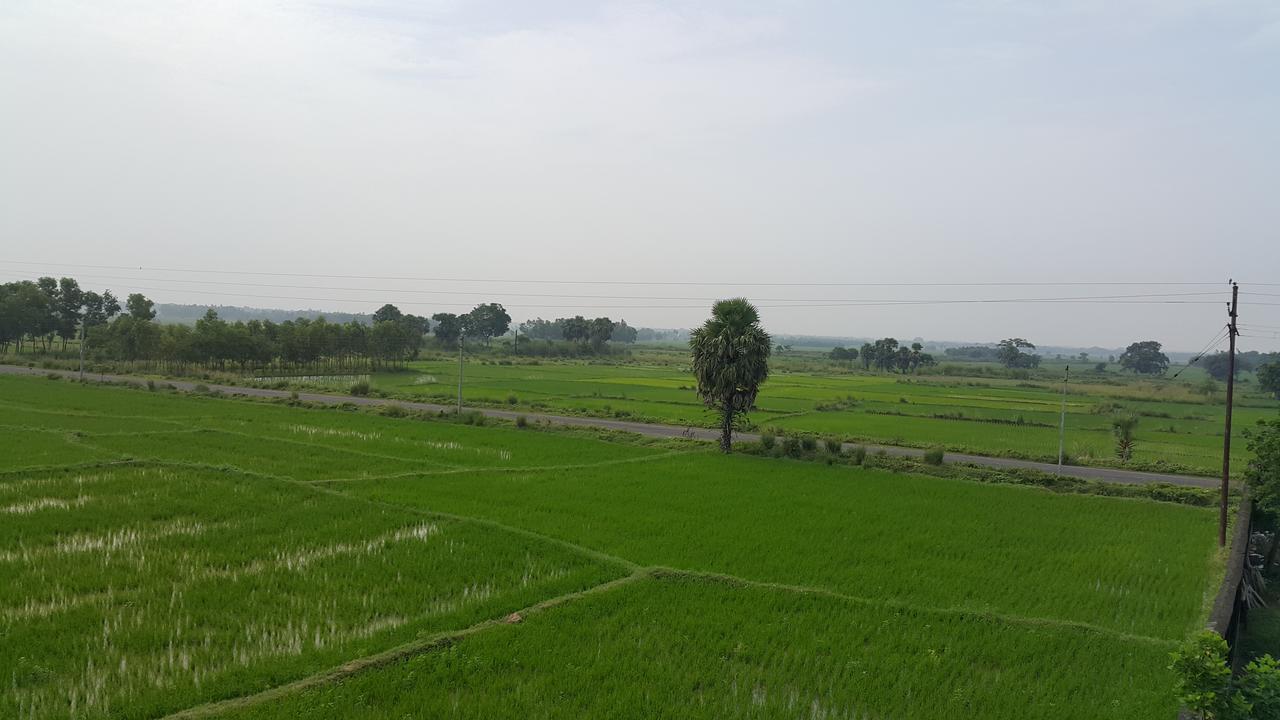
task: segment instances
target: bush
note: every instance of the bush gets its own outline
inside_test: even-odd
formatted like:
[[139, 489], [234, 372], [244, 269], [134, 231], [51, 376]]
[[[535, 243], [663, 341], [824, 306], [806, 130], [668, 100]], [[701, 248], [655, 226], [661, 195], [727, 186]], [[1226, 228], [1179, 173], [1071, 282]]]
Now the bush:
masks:
[[842, 447], [842, 442], [836, 438], [826, 438], [824, 441], [825, 448], [827, 452], [833, 455], [837, 455], [841, 453]]
[[349, 391], [350, 395], [361, 396], [367, 396], [370, 392], [370, 383], [366, 380], [361, 380], [351, 385]]
[[146, 382], [147, 390], [154, 392], [156, 389], [156, 384], [154, 380], [148, 379]]
[[794, 457], [799, 457], [801, 454], [801, 443], [798, 438], [791, 436], [787, 436], [783, 438], [782, 449], [787, 456]]
[[391, 403], [382, 407], [380, 411], [382, 415], [394, 418], [403, 418], [409, 414], [408, 410], [403, 406], [397, 403]]
[[210, 388], [206, 385], [202, 383], [197, 383], [193, 388], [193, 392], [197, 394], [209, 394]]
[[944, 464], [945, 452], [943, 448], [939, 447], [935, 447], [926, 451], [923, 456], [923, 461], [927, 464], [937, 466]]
[[522, 429], [528, 427], [528, 419], [525, 415], [520, 415], [515, 419], [515, 423], [516, 427]]
[[506, 403], [509, 405], [514, 405], [518, 404], [518, 397], [513, 394], [509, 394], [506, 399]]
[[801, 445], [804, 451], [809, 452], [814, 452], [817, 448], [817, 439], [812, 436], [804, 436], [801, 440]]
[[867, 449], [863, 446], [856, 446], [850, 451], [849, 456], [851, 462], [856, 465], [861, 465], [865, 462], [867, 455]]
[[765, 432], [761, 434], [760, 441], [762, 447], [766, 450], [771, 450], [774, 448], [776, 441], [776, 436], [771, 432]]
[[54, 381], [60, 380], [62, 376], [57, 373], [50, 372], [46, 374], [46, 379]]

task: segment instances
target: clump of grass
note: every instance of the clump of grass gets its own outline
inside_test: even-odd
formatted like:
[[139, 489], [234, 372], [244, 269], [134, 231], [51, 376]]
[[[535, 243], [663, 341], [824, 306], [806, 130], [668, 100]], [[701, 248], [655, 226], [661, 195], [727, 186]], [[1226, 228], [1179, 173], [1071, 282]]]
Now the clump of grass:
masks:
[[828, 437], [824, 439], [824, 446], [827, 452], [833, 455], [839, 455], [842, 450], [842, 443], [839, 439], [832, 437]]
[[349, 394], [356, 396], [365, 396], [369, 395], [371, 388], [369, 381], [365, 380], [361, 380], [352, 384], [349, 389]]
[[518, 415], [515, 420], [515, 427], [523, 429], [528, 426], [529, 422], [528, 418], [524, 415]]
[[381, 407], [380, 414], [387, 417], [398, 418], [403, 418], [410, 414], [407, 408], [397, 403], [391, 403]]
[[922, 458], [925, 463], [930, 465], [939, 466], [943, 464], [945, 456], [945, 452], [943, 448], [939, 447], [935, 447], [928, 450], [923, 454]]
[[198, 383], [192, 388], [194, 393], [203, 395], [210, 394], [210, 390], [209, 386], [203, 383]]
[[517, 405], [519, 401], [517, 396], [514, 394], [509, 394], [506, 398], [506, 403], [509, 405]]
[[776, 435], [770, 431], [764, 431], [760, 437], [760, 442], [763, 449], [767, 451], [772, 451], [776, 444]]
[[849, 461], [855, 465], [861, 465], [865, 462], [867, 455], [867, 449], [863, 446], [860, 445], [853, 448], [849, 451]]
[[800, 439], [802, 449], [806, 452], [814, 452], [817, 448], [817, 437], [806, 435]]

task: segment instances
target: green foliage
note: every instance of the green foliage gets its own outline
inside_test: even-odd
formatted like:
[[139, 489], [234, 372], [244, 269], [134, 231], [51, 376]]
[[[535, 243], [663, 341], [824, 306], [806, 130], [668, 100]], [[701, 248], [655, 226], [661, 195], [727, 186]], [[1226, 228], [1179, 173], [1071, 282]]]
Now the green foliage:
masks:
[[1260, 388], [1265, 392], [1271, 393], [1276, 399], [1280, 399], [1280, 361], [1275, 361], [1260, 366], [1256, 372]]
[[804, 452], [814, 452], [817, 448], [817, 437], [806, 435], [800, 438], [801, 447]]
[[936, 447], [928, 450], [923, 454], [922, 459], [926, 464], [938, 466], [943, 464], [945, 455], [944, 449]]
[[766, 450], [771, 450], [775, 447], [776, 437], [772, 432], [763, 432], [760, 437], [761, 446]]
[[852, 464], [857, 465], [862, 465], [867, 457], [867, 449], [863, 446], [856, 446], [849, 452], [849, 459]]
[[1280, 419], [1258, 421], [1257, 427], [1246, 431], [1249, 452], [1253, 455], [1244, 474], [1257, 510], [1265, 514], [1274, 522], [1280, 519]]
[[1119, 357], [1119, 363], [1123, 368], [1139, 374], [1157, 375], [1167, 372], [1169, 361], [1166, 355], [1161, 352], [1161, 344], [1153, 340], [1132, 343]]
[[828, 437], [823, 440], [825, 449], [829, 454], [836, 455], [840, 454], [842, 450], [842, 442], [837, 438]]
[[757, 309], [744, 298], [717, 301], [712, 309], [712, 317], [691, 333], [692, 369], [697, 382], [697, 393], [707, 406], [719, 411], [721, 415], [721, 450], [729, 453], [734, 419], [754, 406], [760, 387], [769, 376], [768, 361], [771, 350], [770, 336], [760, 327]]
[[1240, 693], [1234, 686], [1231, 670], [1227, 663], [1228, 647], [1224, 639], [1216, 633], [1207, 630], [1199, 633], [1183, 647], [1171, 654], [1172, 662], [1169, 667], [1176, 677], [1175, 694], [1178, 701], [1207, 720], [1234, 720], [1247, 718], [1248, 707]]
[[348, 389], [349, 394], [356, 396], [365, 396], [369, 395], [371, 388], [369, 381], [365, 380], [361, 380], [352, 384]]
[[1175, 688], [1176, 699], [1189, 709], [1207, 720], [1280, 720], [1280, 663], [1270, 655], [1259, 656], [1247, 664], [1240, 675], [1234, 675], [1228, 661], [1228, 647], [1226, 641], [1216, 633], [1206, 630], [1197, 634], [1180, 649], [1172, 653], [1170, 669], [1176, 675]]
[[1116, 455], [1123, 464], [1131, 461], [1136, 443], [1133, 436], [1139, 421], [1138, 416], [1133, 414], [1122, 414], [1112, 418], [1112, 428], [1116, 444]]

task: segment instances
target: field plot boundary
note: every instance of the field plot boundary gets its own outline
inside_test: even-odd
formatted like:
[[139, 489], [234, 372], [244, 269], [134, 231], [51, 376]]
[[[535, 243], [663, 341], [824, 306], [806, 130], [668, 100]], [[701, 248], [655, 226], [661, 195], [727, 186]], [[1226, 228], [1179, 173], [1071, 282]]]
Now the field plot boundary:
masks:
[[[442, 632], [371, 655], [355, 659], [316, 674], [254, 694], [204, 704], [163, 716], [163, 720], [188, 720], [215, 716], [224, 711], [258, 704], [304, 690], [337, 681], [362, 672], [391, 664], [402, 659], [448, 646], [466, 637], [505, 623], [510, 616], [492, 618], [459, 630]], [[543, 600], [514, 612], [519, 616], [538, 613], [587, 596], [608, 591], [653, 576], [647, 569], [638, 569], [627, 575], [583, 590]]]

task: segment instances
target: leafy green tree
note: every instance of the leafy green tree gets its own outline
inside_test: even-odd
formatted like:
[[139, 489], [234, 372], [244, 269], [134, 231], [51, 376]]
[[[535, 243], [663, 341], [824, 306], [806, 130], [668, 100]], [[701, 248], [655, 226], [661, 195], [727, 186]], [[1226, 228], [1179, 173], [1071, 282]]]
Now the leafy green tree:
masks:
[[435, 337], [440, 344], [446, 346], [453, 346], [458, 342], [464, 328], [462, 318], [458, 315], [451, 313], [435, 313], [431, 318], [436, 324], [434, 329]]
[[62, 341], [62, 346], [65, 351], [67, 341], [77, 336], [82, 316], [82, 308], [84, 300], [84, 293], [75, 279], [64, 277], [59, 279], [57, 294], [53, 299], [57, 318], [57, 333]]
[[690, 342], [693, 371], [697, 381], [697, 392], [707, 406], [721, 412], [721, 450], [726, 453], [730, 452], [735, 418], [753, 408], [760, 386], [768, 378], [768, 361], [771, 349], [771, 338], [759, 324], [759, 314], [754, 306], [744, 298], [717, 301], [713, 306], [711, 318], [691, 333]]
[[403, 313], [399, 308], [392, 304], [388, 303], [380, 307], [372, 316], [372, 320], [375, 325], [380, 322], [394, 322], [398, 321], [403, 317]]
[[606, 342], [611, 339], [614, 331], [615, 325], [608, 317], [599, 317], [590, 321], [588, 329], [588, 338], [591, 344], [597, 351], [603, 348]]
[[1034, 350], [1036, 346], [1023, 338], [1010, 338], [1001, 341], [998, 345], [996, 353], [998, 360], [1007, 368], [1027, 368], [1038, 367], [1040, 362], [1040, 356], [1024, 351], [1029, 350]]
[[614, 328], [611, 339], [613, 341], [628, 344], [636, 342], [638, 333], [636, 329], [627, 325], [626, 320], [620, 320]]
[[565, 318], [558, 321], [561, 326], [561, 333], [564, 340], [572, 342], [583, 342], [587, 341], [590, 335], [590, 322], [580, 315], [572, 318]]
[[[1249, 450], [1252, 456], [1245, 470], [1245, 477], [1256, 513], [1263, 516], [1272, 527], [1280, 528], [1280, 419], [1258, 421], [1256, 428], [1245, 430]], [[1280, 538], [1280, 530], [1274, 535], [1263, 567], [1269, 567], [1274, 563]]]
[[491, 338], [503, 335], [509, 330], [511, 318], [502, 305], [495, 303], [479, 304], [467, 314], [465, 322], [468, 334], [483, 339], [487, 345]]
[[126, 300], [126, 308], [129, 316], [138, 321], [150, 321], [154, 319], [156, 315], [154, 308], [154, 302], [139, 293], [131, 293]]
[[1278, 399], [1280, 399], [1280, 361], [1260, 365], [1256, 372], [1260, 388], [1265, 392], [1271, 393]]
[[1168, 370], [1169, 362], [1167, 356], [1161, 351], [1162, 345], [1158, 342], [1153, 340], [1132, 343], [1120, 356], [1119, 361], [1123, 368], [1132, 371], [1136, 374], [1143, 374], [1156, 375], [1163, 374]]

